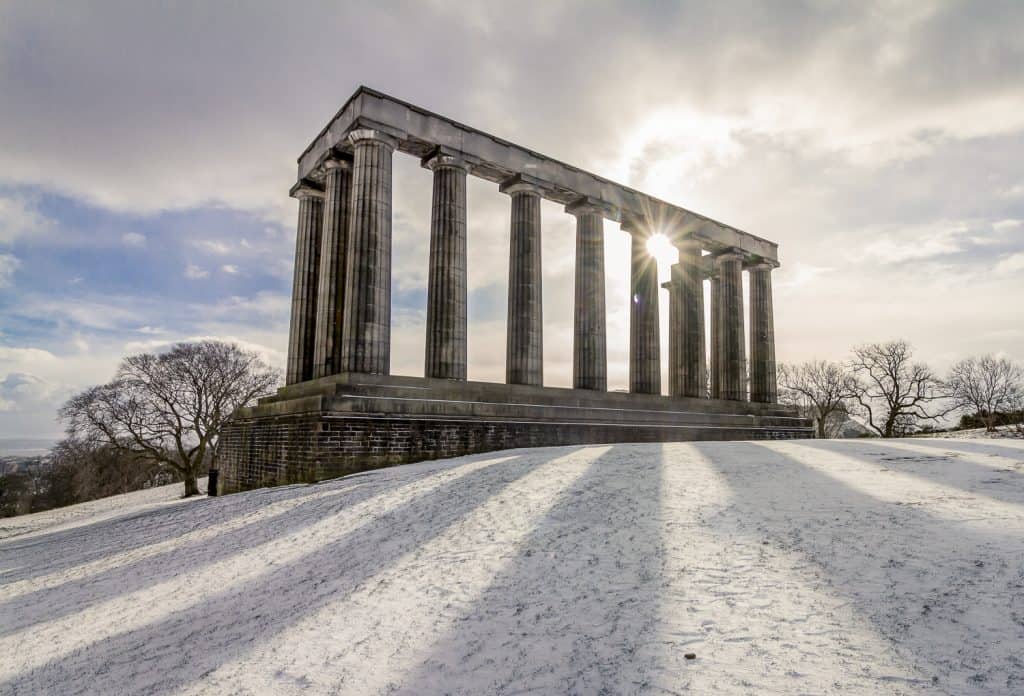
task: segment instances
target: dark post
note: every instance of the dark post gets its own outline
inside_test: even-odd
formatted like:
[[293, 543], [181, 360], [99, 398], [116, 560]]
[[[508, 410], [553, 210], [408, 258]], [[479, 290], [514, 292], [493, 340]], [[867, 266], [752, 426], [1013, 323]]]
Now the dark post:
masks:
[[217, 488], [219, 471], [215, 468], [211, 468], [208, 473], [208, 497], [215, 497], [218, 495]]

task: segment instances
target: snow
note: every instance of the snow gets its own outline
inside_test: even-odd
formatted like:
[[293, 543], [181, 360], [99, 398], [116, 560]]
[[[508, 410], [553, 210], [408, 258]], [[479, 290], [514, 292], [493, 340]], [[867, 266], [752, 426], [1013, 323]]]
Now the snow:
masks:
[[617, 445], [516, 450], [399, 467], [317, 484], [266, 489], [219, 498], [180, 499], [180, 484], [5, 522], [0, 548], [0, 693], [351, 694], [673, 693], [1016, 694], [1024, 692], [1024, 447], [1020, 440], [917, 439]]

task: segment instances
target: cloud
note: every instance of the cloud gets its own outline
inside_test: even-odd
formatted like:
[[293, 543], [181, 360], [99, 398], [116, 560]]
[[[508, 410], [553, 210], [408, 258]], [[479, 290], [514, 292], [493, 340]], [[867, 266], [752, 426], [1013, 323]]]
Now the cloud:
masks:
[[128, 232], [121, 235], [121, 240], [125, 246], [140, 248], [145, 246], [147, 239], [145, 235], [137, 232]]
[[209, 253], [219, 255], [223, 255], [230, 252], [230, 247], [223, 242], [212, 240], [196, 240], [192, 243], [197, 247]]
[[0, 287], [8, 287], [12, 285], [14, 274], [20, 264], [19, 259], [11, 254], [0, 254]]
[[239, 273], [239, 269], [237, 265], [230, 264], [226, 264], [221, 267], [222, 272], [229, 274], [234, 275]]
[[19, 239], [31, 234], [37, 235], [46, 232], [50, 227], [50, 221], [40, 214], [35, 207], [34, 202], [22, 196], [11, 194], [0, 194], [0, 244], [10, 244]]
[[209, 272], [193, 264], [189, 264], [185, 267], [184, 274], [186, 278], [195, 280], [205, 278], [209, 276]]
[[1024, 251], [1006, 256], [997, 263], [994, 270], [998, 274], [1015, 274], [1024, 271]]

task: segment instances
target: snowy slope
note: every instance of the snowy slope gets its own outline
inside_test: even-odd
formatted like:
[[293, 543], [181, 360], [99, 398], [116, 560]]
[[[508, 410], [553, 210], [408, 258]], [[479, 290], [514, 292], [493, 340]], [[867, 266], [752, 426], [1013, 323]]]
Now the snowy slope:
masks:
[[671, 693], [1024, 694], [1024, 441], [873, 440], [597, 446], [518, 450], [394, 468], [316, 485], [275, 488], [213, 499], [176, 500], [176, 491], [151, 491], [94, 503], [0, 541], [0, 693], [351, 694]]

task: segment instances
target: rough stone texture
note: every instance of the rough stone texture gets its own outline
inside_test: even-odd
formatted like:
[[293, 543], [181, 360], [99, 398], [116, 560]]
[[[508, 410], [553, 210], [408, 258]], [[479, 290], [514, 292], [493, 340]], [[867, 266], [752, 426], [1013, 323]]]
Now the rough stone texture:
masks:
[[539, 385], [543, 384], [543, 339], [540, 196], [534, 187], [520, 182], [513, 182], [502, 186], [502, 191], [511, 195], [511, 234], [509, 272], [506, 368], [506, 382], [510, 384]]
[[720, 393], [719, 398], [728, 400], [743, 401], [747, 400], [742, 274], [742, 257], [738, 254], [728, 252], [717, 256], [715, 260], [719, 275], [720, 287], [719, 319], [720, 323], [718, 340], [719, 350], [719, 375]]
[[345, 278], [345, 301], [341, 358], [343, 371], [386, 375], [390, 368], [391, 258], [392, 208], [392, 155], [395, 144], [394, 138], [378, 131], [364, 129], [352, 132], [349, 136], [354, 148], [353, 177]]
[[777, 382], [775, 354], [772, 285], [771, 276], [772, 266], [767, 264], [753, 266], [749, 270], [750, 315], [751, 328], [750, 347], [750, 398], [752, 402], [769, 403], [777, 403]]
[[299, 187], [294, 195], [299, 201], [299, 206], [293, 279], [292, 299], [286, 377], [286, 384], [292, 384], [313, 378], [316, 316], [316, 298], [320, 260], [323, 200], [322, 193], [307, 187]]
[[403, 377], [343, 374], [288, 387], [252, 408], [242, 409], [222, 434], [220, 448], [222, 492], [229, 492], [267, 485], [319, 480], [401, 463], [509, 448], [612, 442], [649, 442], [812, 437], [811, 421], [799, 417], [794, 407], [537, 387]]
[[433, 170], [433, 192], [430, 245], [425, 354], [425, 376], [444, 379], [465, 380], [467, 375], [467, 266], [466, 171], [465, 164], [456, 158], [445, 155], [437, 155], [424, 164]]
[[710, 319], [711, 325], [710, 334], [710, 347], [711, 351], [710, 362], [710, 398], [715, 399], [721, 398], [720, 365], [720, 341], [721, 312], [721, 283], [717, 274], [710, 278]]
[[659, 321], [657, 264], [647, 249], [647, 236], [632, 231], [631, 241], [630, 367], [629, 374], [630, 392], [641, 394], [659, 394], [661, 390]]
[[706, 397], [706, 380], [704, 326], [703, 280], [697, 261], [700, 254], [699, 247], [680, 247], [680, 261], [672, 266], [670, 281], [663, 286], [669, 289], [670, 298], [669, 375], [669, 394], [673, 396], [683, 396], [699, 398]]
[[334, 158], [325, 163], [323, 226], [320, 253], [319, 288], [317, 298], [317, 311], [314, 359], [314, 377], [319, 378], [340, 372], [343, 322], [345, 302], [345, 283], [347, 236], [347, 229], [349, 221], [352, 183], [351, 161]]
[[569, 208], [576, 217], [575, 300], [573, 358], [573, 386], [578, 389], [606, 391], [607, 387], [606, 326], [603, 219], [599, 211], [589, 207]]

